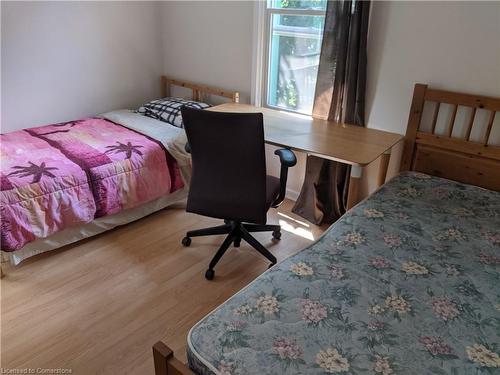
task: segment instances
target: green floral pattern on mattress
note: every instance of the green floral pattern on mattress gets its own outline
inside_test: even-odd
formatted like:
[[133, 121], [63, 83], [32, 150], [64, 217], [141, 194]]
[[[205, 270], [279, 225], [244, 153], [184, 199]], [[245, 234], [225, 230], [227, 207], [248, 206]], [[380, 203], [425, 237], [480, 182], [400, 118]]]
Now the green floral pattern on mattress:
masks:
[[416, 173], [406, 173], [398, 176], [335, 223], [319, 241], [271, 269], [196, 325], [190, 333], [188, 355], [191, 367], [199, 373], [242, 374], [365, 374], [386, 375], [407, 374], [470, 375], [500, 374], [500, 193]]

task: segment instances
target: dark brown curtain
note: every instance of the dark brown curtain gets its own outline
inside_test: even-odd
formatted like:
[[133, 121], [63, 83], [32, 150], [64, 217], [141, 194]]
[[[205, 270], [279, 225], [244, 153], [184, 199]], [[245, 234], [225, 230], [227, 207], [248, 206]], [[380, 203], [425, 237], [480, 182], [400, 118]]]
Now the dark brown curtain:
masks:
[[[367, 53], [367, 39], [370, 1], [328, 1], [313, 110], [313, 117], [364, 126]], [[317, 224], [334, 222], [345, 212], [350, 171], [350, 166], [343, 164], [309, 155], [307, 159], [305, 180], [300, 195], [292, 211]]]

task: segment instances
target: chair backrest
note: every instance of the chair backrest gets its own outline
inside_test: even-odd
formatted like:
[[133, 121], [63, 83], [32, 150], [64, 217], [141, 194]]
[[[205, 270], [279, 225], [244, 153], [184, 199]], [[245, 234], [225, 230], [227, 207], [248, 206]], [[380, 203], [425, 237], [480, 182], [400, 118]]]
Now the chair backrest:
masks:
[[187, 206], [187, 211], [217, 218], [258, 223], [266, 223], [266, 168], [263, 123], [263, 115], [259, 113], [226, 113], [188, 108], [182, 108], [183, 121], [192, 155], [192, 176]]

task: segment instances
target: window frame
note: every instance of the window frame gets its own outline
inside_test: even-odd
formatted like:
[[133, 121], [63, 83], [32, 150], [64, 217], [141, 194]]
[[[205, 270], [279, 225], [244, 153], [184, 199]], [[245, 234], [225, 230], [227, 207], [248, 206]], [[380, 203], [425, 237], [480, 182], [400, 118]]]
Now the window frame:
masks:
[[290, 109], [268, 104], [269, 92], [269, 86], [268, 81], [271, 56], [270, 50], [272, 37], [271, 32], [271, 24], [273, 15], [325, 16], [327, 10], [313, 9], [279, 8], [270, 8], [267, 1], [256, 1], [254, 9], [254, 33], [253, 52], [252, 91], [251, 95], [252, 105], [288, 112], [295, 114], [307, 116], [312, 115]]

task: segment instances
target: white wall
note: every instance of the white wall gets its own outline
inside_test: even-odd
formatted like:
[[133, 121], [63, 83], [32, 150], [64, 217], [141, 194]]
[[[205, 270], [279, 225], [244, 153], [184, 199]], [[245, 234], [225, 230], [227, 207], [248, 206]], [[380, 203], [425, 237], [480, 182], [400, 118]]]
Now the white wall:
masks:
[[1, 1], [1, 11], [2, 99], [1, 124], [3, 132], [49, 123], [74, 119], [120, 108], [135, 107], [143, 102], [159, 95], [159, 76], [162, 70], [161, 16], [160, 11], [161, 4], [152, 2], [9, 2]]
[[242, 102], [248, 102], [250, 97], [252, 62], [253, 18], [253, 3], [249, 1], [170, 1], [162, 3], [163, 28], [162, 33], [165, 57], [163, 66], [165, 74], [186, 80], [238, 91], [240, 92]]
[[470, 2], [375, 2], [372, 7], [369, 44], [368, 67], [367, 110], [369, 126], [399, 133], [405, 133], [406, 124], [414, 83], [426, 83], [436, 88], [494, 96], [500, 96], [500, 2]]

